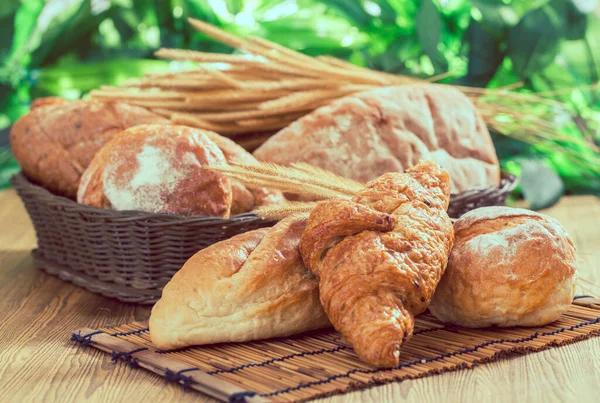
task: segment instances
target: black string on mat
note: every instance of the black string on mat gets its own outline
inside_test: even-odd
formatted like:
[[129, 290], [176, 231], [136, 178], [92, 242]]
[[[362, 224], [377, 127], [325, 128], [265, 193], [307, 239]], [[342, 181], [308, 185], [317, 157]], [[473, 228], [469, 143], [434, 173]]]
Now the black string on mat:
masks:
[[246, 369], [246, 368], [261, 367], [266, 366], [273, 363], [279, 362], [298, 357], [312, 356], [321, 354], [326, 353], [334, 353], [342, 350], [351, 349], [347, 346], [339, 346], [331, 349], [323, 349], [314, 351], [295, 353], [282, 357], [278, 358], [274, 358], [258, 363], [251, 363], [245, 364], [235, 367], [224, 369], [220, 369], [207, 372], [207, 374], [211, 375], [215, 375], [225, 373], [231, 373]]
[[[183, 375], [183, 373], [188, 372], [201, 370], [198, 368], [192, 367], [175, 372], [167, 368], [165, 372], [164, 376], [167, 381], [180, 383], [186, 391], [191, 384], [195, 382], [192, 377]], [[244, 391], [240, 392], [236, 392], [228, 397], [228, 402], [233, 403], [245, 403], [247, 397], [252, 397], [258, 395], [258, 393], [253, 391]]]
[[228, 401], [228, 403], [245, 403], [246, 401], [246, 397], [252, 397], [257, 395], [259, 394], [257, 392], [251, 391], [245, 391], [241, 392], [238, 392], [233, 394], [229, 396]]
[[182, 374], [186, 372], [196, 371], [200, 368], [195, 368], [190, 368], [181, 370], [176, 372], [174, 372], [168, 368], [166, 370], [164, 376], [167, 381], [181, 383], [183, 386], [184, 390], [187, 390], [194, 381], [191, 377]]
[[92, 341], [91, 337], [94, 335], [99, 334], [104, 332], [100, 330], [83, 335], [81, 335], [81, 332], [76, 333], [72, 333], [71, 340], [75, 341], [79, 343], [84, 346], [88, 346]]
[[115, 337], [118, 336], [126, 336], [140, 334], [149, 330], [149, 327], [147, 327], [140, 329], [136, 330], [121, 332], [116, 332], [109, 335]]
[[174, 349], [168, 350], [158, 350], [160, 349], [155, 350], [155, 353], [160, 354], [166, 354], [182, 352], [193, 349], [199, 347], [195, 345], [191, 345], [193, 346], [188, 346]]
[[111, 360], [116, 362], [119, 358], [123, 358], [131, 367], [135, 368], [139, 368], [138, 360], [135, 357], [131, 356], [135, 353], [142, 351], [148, 350], [148, 348], [144, 347], [143, 347], [127, 352], [120, 352], [112, 351], [111, 354]]

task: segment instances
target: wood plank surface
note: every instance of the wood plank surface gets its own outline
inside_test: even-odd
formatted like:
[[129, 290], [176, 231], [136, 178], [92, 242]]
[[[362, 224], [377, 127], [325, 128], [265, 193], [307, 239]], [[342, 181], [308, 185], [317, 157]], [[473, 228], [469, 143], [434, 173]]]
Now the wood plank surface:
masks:
[[[21, 204], [13, 190], [2, 190], [0, 194], [0, 305], [2, 312], [0, 323], [0, 402], [143, 402], [154, 401], [205, 402], [213, 400], [194, 392], [184, 392], [182, 388], [146, 371], [130, 369], [124, 362], [112, 363], [109, 355], [90, 348], [78, 352], [79, 346], [69, 340], [70, 331], [77, 328], [114, 326], [131, 321], [148, 319], [149, 308], [126, 304], [89, 293], [35, 269], [28, 251], [35, 246], [35, 233]], [[328, 402], [371, 402], [394, 401], [429, 402], [511, 401], [542, 402], [597, 402], [600, 383], [600, 338], [593, 338], [579, 343], [530, 355], [495, 362], [479, 367], [396, 384], [389, 384], [350, 394], [323, 399]], [[559, 204], [544, 212], [560, 220], [573, 237], [578, 248], [580, 285], [579, 292], [600, 296], [600, 211], [600, 200], [591, 196], [564, 197]]]

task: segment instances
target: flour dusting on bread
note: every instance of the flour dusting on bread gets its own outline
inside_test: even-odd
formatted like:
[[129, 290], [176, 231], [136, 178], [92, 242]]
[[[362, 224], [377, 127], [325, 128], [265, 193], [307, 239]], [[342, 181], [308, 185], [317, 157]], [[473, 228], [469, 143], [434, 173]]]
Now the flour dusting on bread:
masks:
[[572, 240], [556, 220], [542, 214], [520, 209], [513, 209], [506, 207], [485, 207], [468, 212], [454, 224], [456, 242], [451, 252], [445, 274], [436, 289], [434, 297], [429, 307], [430, 312], [440, 320], [467, 327], [508, 326], [540, 326], [553, 321], [560, 317], [569, 307], [575, 292], [576, 272], [576, 251]]
[[489, 132], [471, 101], [459, 91], [447, 86], [426, 85], [418, 84], [379, 88], [341, 98], [306, 115], [274, 135], [253, 153], [257, 159], [282, 165], [303, 162], [323, 168], [342, 176], [363, 182], [368, 182], [387, 172], [400, 172], [422, 160], [433, 160], [450, 172], [453, 192], [458, 193], [470, 188], [496, 186], [500, 180], [500, 170], [495, 150]]
[[141, 209], [145, 211], [161, 211], [165, 203], [164, 197], [175, 191], [182, 181], [188, 174], [190, 170], [186, 165], [200, 165], [194, 155], [187, 151], [182, 159], [183, 164], [179, 164], [176, 168], [173, 163], [176, 156], [172, 150], [158, 148], [149, 144], [152, 139], [150, 137], [136, 157], [138, 168], [130, 181], [118, 181], [115, 174], [114, 165], [109, 164], [104, 173], [104, 187], [106, 195], [114, 208], [121, 210]]

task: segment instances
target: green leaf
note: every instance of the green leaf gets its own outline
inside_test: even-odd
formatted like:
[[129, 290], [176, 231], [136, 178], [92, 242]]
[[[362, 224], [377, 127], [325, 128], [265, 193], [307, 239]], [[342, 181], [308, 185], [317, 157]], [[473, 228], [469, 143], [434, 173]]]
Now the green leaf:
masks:
[[14, 15], [16, 11], [19, 7], [21, 2], [20, 0], [4, 0], [0, 5], [0, 19], [4, 18], [8, 16]]
[[395, 8], [389, 0], [381, 0], [379, 1], [375, 1], [379, 6], [381, 10], [380, 18], [383, 24], [394, 26], [397, 18], [397, 13]]
[[7, 146], [0, 146], [0, 189], [7, 187], [11, 184], [9, 181], [12, 176], [18, 172], [19, 172], [20, 168]]
[[480, 23], [482, 28], [487, 31], [487, 33], [497, 41], [501, 41], [504, 39], [509, 28], [514, 26], [518, 23], [519, 18], [514, 8], [501, 2], [492, 1], [474, 0], [473, 3], [474, 9], [471, 13], [474, 19]]
[[92, 7], [90, 1], [80, 0], [71, 6], [58, 11], [45, 30], [37, 33], [40, 41], [39, 45], [32, 55], [31, 65], [35, 67], [53, 62], [63, 55], [75, 49], [85, 51], [89, 46], [89, 41], [90, 35], [99, 25], [101, 21], [117, 10], [117, 7], [110, 7], [100, 13], [96, 13], [92, 11]]
[[104, 85], [119, 85], [128, 79], [141, 76], [148, 72], [163, 72], [168, 71], [169, 61], [140, 59], [113, 59], [88, 63], [81, 63], [75, 59], [65, 59], [55, 65], [49, 66], [41, 70], [35, 88], [35, 95], [39, 96], [56, 95], [68, 98], [76, 98], [89, 91]]
[[[592, 83], [598, 82], [600, 75], [600, 19], [589, 15], [586, 36], [582, 39], [562, 41], [556, 62], [549, 65], [541, 71], [531, 76], [531, 85], [533, 90], [544, 92], [572, 88], [576, 93], [578, 88], [583, 88]], [[580, 90], [586, 100], [583, 105], [573, 98], [574, 93], [564, 92], [554, 96], [557, 100], [571, 104], [578, 107], [600, 108], [600, 105], [594, 105], [600, 100], [600, 96], [595, 95], [594, 91]]]
[[0, 65], [4, 64], [5, 60], [6, 60], [10, 53], [10, 49], [13, 42], [14, 31], [15, 29], [14, 23], [15, 17], [17, 11], [15, 8], [12, 13], [7, 15], [0, 17]]
[[243, 11], [244, 7], [244, 1], [242, 0], [225, 0], [225, 3], [227, 8], [231, 14], [235, 15]]
[[488, 83], [495, 75], [504, 58], [504, 53], [500, 48], [500, 42], [487, 30], [483, 28], [482, 24], [473, 19], [470, 24], [465, 36], [465, 41], [469, 46], [467, 75], [458, 81], [459, 84], [480, 87], [485, 87]]
[[587, 27], [587, 16], [578, 9], [572, 0], [552, 0], [549, 4], [562, 19], [563, 28], [562, 28], [566, 39], [571, 40], [575, 40], [583, 38], [585, 36]]
[[329, 6], [337, 9], [350, 18], [355, 25], [362, 27], [368, 25], [370, 21], [373, 17], [366, 12], [362, 6], [360, 2], [356, 1], [340, 0], [327, 0], [323, 2]]
[[516, 26], [509, 31], [507, 42], [507, 54], [511, 57], [514, 70], [523, 80], [544, 68], [552, 62], [557, 54], [560, 46], [562, 33], [562, 22], [560, 17], [552, 7], [545, 5], [537, 9], [531, 11], [524, 16]]
[[442, 32], [442, 20], [439, 12], [433, 0], [422, 0], [421, 4], [417, 13], [416, 22], [416, 26], [417, 36], [423, 48], [424, 52], [430, 60], [434, 68], [436, 75], [448, 71], [448, 62], [437, 46], [441, 42]]
[[524, 197], [529, 203], [529, 207], [534, 210], [537, 210], [549, 207], [556, 203], [564, 193], [565, 189], [564, 183], [555, 171], [545, 163], [539, 160], [523, 160], [521, 163], [521, 179], [520, 177], [521, 189]]
[[38, 18], [44, 7], [44, 0], [28, 0], [22, 2], [15, 15], [13, 25], [19, 29], [15, 29], [12, 36], [12, 42], [8, 59], [5, 63], [13, 70], [26, 65], [28, 59], [28, 53], [34, 49], [32, 38]]

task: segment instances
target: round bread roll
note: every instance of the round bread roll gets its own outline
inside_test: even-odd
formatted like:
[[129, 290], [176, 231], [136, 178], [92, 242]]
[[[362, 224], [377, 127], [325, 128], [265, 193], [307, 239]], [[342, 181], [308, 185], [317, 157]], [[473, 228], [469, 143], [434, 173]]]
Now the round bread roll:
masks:
[[79, 100], [71, 102], [57, 97], [35, 99], [31, 106], [31, 111], [19, 119], [12, 127], [10, 137], [12, 150], [24, 173], [31, 179], [53, 192], [70, 198], [75, 199], [81, 176], [97, 152], [118, 133], [127, 128], [142, 124], [170, 123], [168, 120], [142, 107], [129, 105], [121, 102], [102, 102], [94, 100]]
[[450, 255], [446, 270], [436, 290], [429, 308], [432, 314], [440, 320], [466, 327], [511, 326], [540, 326], [558, 319], [570, 306], [574, 297], [576, 281], [576, 256], [573, 241], [557, 220], [545, 215], [522, 209], [503, 207], [486, 207], [474, 210], [462, 216], [454, 225], [455, 243]]
[[232, 203], [232, 193], [229, 179], [222, 174], [206, 169], [205, 166], [227, 164], [226, 159], [219, 147], [201, 130], [176, 125], [142, 125], [125, 130], [117, 135], [98, 152], [82, 177], [77, 198], [78, 202], [99, 208], [111, 208], [117, 210], [138, 210], [157, 213], [170, 213], [188, 215], [203, 215], [229, 217]]

